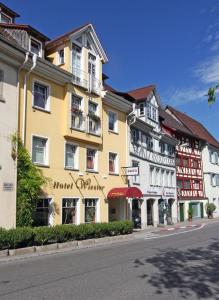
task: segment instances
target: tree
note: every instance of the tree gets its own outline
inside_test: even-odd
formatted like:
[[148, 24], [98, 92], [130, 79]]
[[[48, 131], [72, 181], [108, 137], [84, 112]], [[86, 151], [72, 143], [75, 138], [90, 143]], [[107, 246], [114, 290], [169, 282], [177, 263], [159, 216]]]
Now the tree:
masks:
[[216, 100], [216, 91], [219, 87], [219, 84], [215, 85], [217, 86], [211, 87], [209, 88], [207, 96], [208, 96], [208, 102], [209, 104], [213, 104]]
[[[49, 178], [44, 177], [41, 170], [36, 167], [32, 162], [30, 156], [28, 152], [24, 147], [20, 138], [13, 137], [13, 144], [17, 146], [17, 211], [16, 222], [18, 227], [28, 226], [32, 226], [33, 222], [33, 214], [35, 210], [35, 202], [39, 197], [42, 193], [42, 186], [46, 184]], [[13, 154], [14, 156], [14, 150], [12, 150]]]

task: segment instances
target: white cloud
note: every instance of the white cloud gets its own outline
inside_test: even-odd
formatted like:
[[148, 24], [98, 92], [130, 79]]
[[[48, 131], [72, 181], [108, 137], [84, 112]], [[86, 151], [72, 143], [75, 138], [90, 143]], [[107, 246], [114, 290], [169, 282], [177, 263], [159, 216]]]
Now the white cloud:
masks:
[[215, 55], [207, 60], [196, 67], [194, 69], [194, 75], [203, 83], [210, 84], [214, 84], [219, 82], [219, 55]]
[[178, 106], [182, 104], [190, 103], [191, 102], [195, 102], [206, 101], [207, 97], [206, 99], [207, 88], [198, 89], [197, 87], [190, 87], [188, 88], [179, 88], [175, 89], [173, 88], [169, 89], [166, 93], [166, 97], [165, 98], [167, 103], [174, 106]]

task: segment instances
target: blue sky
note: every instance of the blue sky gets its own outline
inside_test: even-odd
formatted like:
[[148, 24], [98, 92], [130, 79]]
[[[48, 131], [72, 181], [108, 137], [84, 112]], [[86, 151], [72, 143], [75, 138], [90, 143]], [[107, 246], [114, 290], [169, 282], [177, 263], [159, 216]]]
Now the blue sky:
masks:
[[219, 140], [219, 99], [211, 108], [207, 103], [206, 95], [209, 86], [219, 81], [219, 0], [140, 0], [132, 1], [122, 0], [112, 1], [94, 0], [75, 1], [67, 0], [58, 1], [46, 0], [31, 1], [25, 0], [8, 0], [3, 2], [21, 15], [18, 23], [28, 23], [46, 35], [52, 38], [83, 24], [89, 22], [93, 24], [110, 61], [104, 67], [104, 71], [110, 78], [108, 82], [114, 87], [120, 90], [129, 90], [155, 83], [161, 97], [162, 103], [172, 105], [203, 123], [210, 132]]

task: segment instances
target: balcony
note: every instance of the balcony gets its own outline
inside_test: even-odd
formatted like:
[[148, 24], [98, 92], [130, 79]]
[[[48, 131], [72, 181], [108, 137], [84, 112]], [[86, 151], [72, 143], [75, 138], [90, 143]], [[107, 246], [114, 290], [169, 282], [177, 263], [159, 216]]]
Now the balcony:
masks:
[[73, 67], [72, 69], [73, 79], [73, 83], [84, 88], [90, 93], [94, 93], [98, 95], [100, 95], [102, 88], [102, 82], [90, 74], [89, 73], [77, 68]]

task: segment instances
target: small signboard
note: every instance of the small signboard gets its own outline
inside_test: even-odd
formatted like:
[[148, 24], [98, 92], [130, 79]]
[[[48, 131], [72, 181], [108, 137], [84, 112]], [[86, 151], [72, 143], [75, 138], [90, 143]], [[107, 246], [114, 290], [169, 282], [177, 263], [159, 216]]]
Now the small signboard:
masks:
[[127, 167], [126, 166], [125, 171], [126, 176], [135, 176], [139, 175], [139, 167]]
[[3, 185], [3, 191], [13, 191], [14, 187], [14, 184], [10, 182], [4, 182]]

